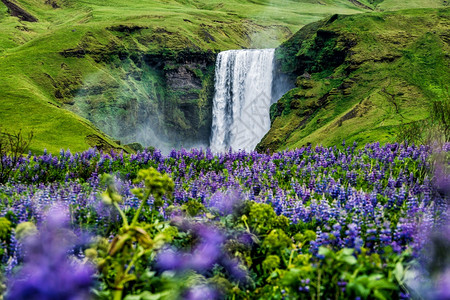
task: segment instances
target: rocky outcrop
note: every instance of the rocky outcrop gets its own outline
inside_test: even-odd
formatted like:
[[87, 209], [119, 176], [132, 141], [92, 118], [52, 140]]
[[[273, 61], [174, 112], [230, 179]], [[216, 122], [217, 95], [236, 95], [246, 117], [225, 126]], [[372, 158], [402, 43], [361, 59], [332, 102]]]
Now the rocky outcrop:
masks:
[[107, 153], [111, 152], [112, 150], [117, 152], [124, 151], [125, 153], [129, 153], [131, 152], [129, 148], [128, 147], [124, 147], [118, 148], [111, 143], [110, 143], [105, 139], [102, 136], [94, 134], [90, 134], [92, 135], [87, 135], [85, 139], [86, 142], [90, 147], [95, 148], [100, 151]]
[[11, 16], [18, 17], [20, 20], [30, 22], [36, 22], [39, 20], [16, 3], [10, 0], [1, 0], [5, 5], [8, 9], [8, 13], [9, 12]]
[[[165, 72], [167, 83], [174, 91], [188, 92], [193, 89], [202, 89], [202, 82], [200, 78], [195, 74], [193, 70], [204, 69], [206, 68], [206, 63], [203, 63], [196, 65], [192, 62], [187, 62], [171, 70]], [[193, 99], [189, 96], [184, 99], [188, 100]], [[197, 96], [193, 95], [194, 99]]]
[[[174, 53], [158, 52], [154, 53], [132, 52], [122, 52], [119, 47], [89, 44], [90, 37], [86, 36], [77, 48], [62, 51], [60, 55], [78, 57], [91, 56], [104, 66], [103, 71], [78, 81], [77, 71], [62, 67], [59, 76], [53, 79], [52, 84], [55, 88], [55, 97], [66, 104], [67, 108], [91, 121], [102, 131], [124, 143], [138, 142], [144, 146], [154, 146], [165, 151], [174, 147], [207, 146], [209, 141], [212, 119], [212, 100], [214, 89], [214, 74], [215, 54], [210, 51], [203, 52], [181, 51]], [[121, 28], [115, 28], [124, 32], [140, 30], [139, 28]]]
[[374, 10], [372, 8], [364, 4], [357, 0], [349, 0], [349, 2], [350, 2], [356, 6], [366, 9], [370, 10]]

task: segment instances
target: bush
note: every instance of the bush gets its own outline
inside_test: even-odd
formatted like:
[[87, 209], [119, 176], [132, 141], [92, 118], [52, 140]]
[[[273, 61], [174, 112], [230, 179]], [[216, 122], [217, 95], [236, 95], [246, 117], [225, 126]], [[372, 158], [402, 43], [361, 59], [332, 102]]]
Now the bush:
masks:
[[21, 130], [16, 133], [9, 133], [1, 129], [0, 134], [0, 183], [5, 183], [8, 179], [10, 174], [18, 163], [19, 163], [22, 157], [22, 154], [27, 152], [29, 148], [31, 141], [33, 137], [33, 132], [31, 132], [25, 137]]

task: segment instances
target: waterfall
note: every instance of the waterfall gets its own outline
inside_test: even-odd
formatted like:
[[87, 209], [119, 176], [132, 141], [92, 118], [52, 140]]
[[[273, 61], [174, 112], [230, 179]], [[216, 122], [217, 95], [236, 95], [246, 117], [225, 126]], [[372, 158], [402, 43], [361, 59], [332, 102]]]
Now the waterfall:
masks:
[[270, 128], [270, 118], [269, 113], [272, 100], [272, 86], [274, 55], [275, 49], [263, 49], [259, 50], [232, 50], [219, 53], [216, 64], [215, 77], [215, 93], [213, 101], [213, 114], [210, 147], [213, 152], [226, 152], [230, 147], [234, 150], [253, 150]]

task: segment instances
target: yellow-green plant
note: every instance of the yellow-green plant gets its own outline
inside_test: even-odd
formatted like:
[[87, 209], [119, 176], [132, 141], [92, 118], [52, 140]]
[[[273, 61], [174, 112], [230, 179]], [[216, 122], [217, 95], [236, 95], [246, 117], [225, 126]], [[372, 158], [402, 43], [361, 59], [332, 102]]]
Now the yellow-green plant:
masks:
[[116, 236], [109, 242], [105, 239], [100, 239], [93, 248], [87, 250], [85, 255], [97, 263], [104, 280], [112, 291], [112, 299], [117, 300], [122, 299], [124, 289], [128, 283], [136, 280], [140, 272], [144, 272], [147, 268], [144, 257], [147, 257], [160, 248], [169, 240], [173, 237], [174, 230], [166, 230], [172, 227], [169, 224], [155, 220], [150, 223], [140, 222], [139, 217], [143, 209], [148, 203], [150, 196], [153, 196], [154, 200], [152, 209], [157, 209], [163, 205], [163, 195], [172, 193], [174, 186], [173, 182], [167, 174], [162, 174], [153, 168], [139, 171], [135, 183], [144, 183], [144, 187], [133, 189], [133, 193], [141, 200], [140, 205], [130, 222], [124, 212], [119, 205], [122, 198], [118, 193], [115, 187], [112, 175], [103, 175], [103, 181], [108, 187], [102, 195], [103, 201], [107, 204], [112, 205], [116, 208], [122, 218], [123, 224]]

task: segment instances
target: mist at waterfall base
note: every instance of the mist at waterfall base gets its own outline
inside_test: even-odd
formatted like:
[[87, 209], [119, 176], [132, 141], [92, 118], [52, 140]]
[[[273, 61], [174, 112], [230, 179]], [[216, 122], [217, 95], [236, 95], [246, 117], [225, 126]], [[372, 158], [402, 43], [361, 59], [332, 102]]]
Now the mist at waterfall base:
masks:
[[[203, 142], [194, 140], [190, 141], [178, 139], [165, 139], [155, 131], [156, 126], [153, 125], [151, 119], [136, 130], [131, 136], [144, 146], [153, 146], [166, 155], [173, 149], [209, 148], [215, 153], [225, 152], [231, 150], [241, 150], [252, 151], [270, 129], [270, 106], [275, 103], [289, 90], [293, 87], [293, 82], [287, 75], [280, 72], [275, 60], [275, 49], [252, 49], [248, 50], [232, 50], [221, 52], [217, 55], [215, 74], [215, 91], [213, 105], [210, 144], [208, 145]], [[162, 118], [169, 112], [158, 112]], [[174, 138], [177, 133], [173, 133]], [[134, 141], [126, 140], [130, 143]]]
[[278, 74], [274, 59], [275, 49], [254, 49], [250, 50], [230, 50], [219, 53], [216, 63], [215, 84], [215, 95], [213, 101], [213, 115], [210, 146], [211, 150], [216, 153], [228, 151], [229, 149], [250, 151], [254, 149], [270, 128], [270, 106], [280, 98], [290, 87], [290, 82], [287, 77]]
[[[66, 108], [89, 120], [101, 130], [113, 138], [120, 140], [121, 144], [139, 143], [144, 147], [154, 147], [166, 155], [173, 149], [210, 148], [215, 152], [224, 152], [233, 149], [253, 150], [270, 128], [270, 105], [275, 102], [293, 86], [287, 77], [278, 71], [274, 58], [274, 49], [253, 50], [232, 50], [219, 53], [217, 57], [215, 75], [215, 95], [213, 99], [213, 120], [211, 126], [211, 135], [206, 135], [200, 140], [190, 140], [165, 126], [167, 116], [174, 112], [170, 110], [162, 110], [158, 105], [156, 91], [161, 88], [155, 85], [156, 80], [150, 70], [145, 70], [142, 80], [137, 80], [130, 76], [124, 77], [114, 68], [105, 69], [89, 75], [83, 80], [83, 84], [71, 105], [66, 105]], [[123, 79], [117, 82], [110, 74]], [[104, 87], [108, 88], [107, 93], [98, 93], [99, 90], [104, 91]], [[122, 66], [126, 74], [131, 71]]]
[[[203, 141], [191, 140], [179, 136], [179, 134], [163, 125], [168, 123], [165, 116], [173, 112], [169, 110], [164, 111], [158, 105], [158, 96], [156, 95], [158, 88], [154, 83], [158, 81], [150, 70], [145, 70], [142, 80], [137, 80], [131, 76], [125, 77], [118, 73], [117, 68], [106, 68], [90, 74], [83, 79], [83, 84], [71, 105], [65, 105], [65, 108], [91, 121], [94, 125], [114, 139], [120, 140], [122, 145], [134, 143], [138, 143], [145, 147], [153, 147], [159, 150], [164, 154], [169, 154], [172, 149], [182, 149], [201, 148], [206, 149], [208, 146], [207, 142], [209, 137], [205, 137]], [[126, 66], [121, 66], [127, 73], [131, 73]], [[111, 74], [122, 80], [116, 81]], [[108, 89], [105, 93], [105, 85]]]
[[[140, 144], [145, 148], [149, 147], [153, 147], [161, 152], [162, 154], [167, 155], [174, 149], [178, 150], [183, 148], [187, 150], [194, 149], [207, 149], [209, 145], [195, 140], [190, 140], [182, 139], [177, 133], [173, 132], [168, 132], [166, 136], [171, 136], [174, 138], [166, 138], [161, 134], [157, 134], [156, 131], [157, 126], [151, 121], [147, 122], [140, 125], [141, 126], [130, 132], [128, 137], [121, 140], [122, 144], [130, 144], [136, 142]], [[164, 112], [159, 112], [160, 116], [164, 116]]]
[[[275, 103], [289, 90], [293, 87], [293, 82], [289, 77], [279, 71], [274, 58], [275, 49], [252, 49], [248, 50], [232, 50], [220, 52], [217, 57], [215, 75], [215, 91], [213, 105], [210, 144], [195, 140], [189, 141], [175, 138], [176, 133], [172, 133], [173, 139], [167, 139], [158, 133], [152, 117], [133, 132], [122, 142], [129, 143], [136, 141], [146, 147], [151, 145], [167, 155], [172, 149], [210, 148], [214, 153], [225, 152], [231, 150], [241, 150], [252, 151], [270, 129], [270, 106]], [[160, 118], [164, 119], [164, 115], [171, 112], [158, 111]], [[171, 136], [170, 132], [165, 136]]]

